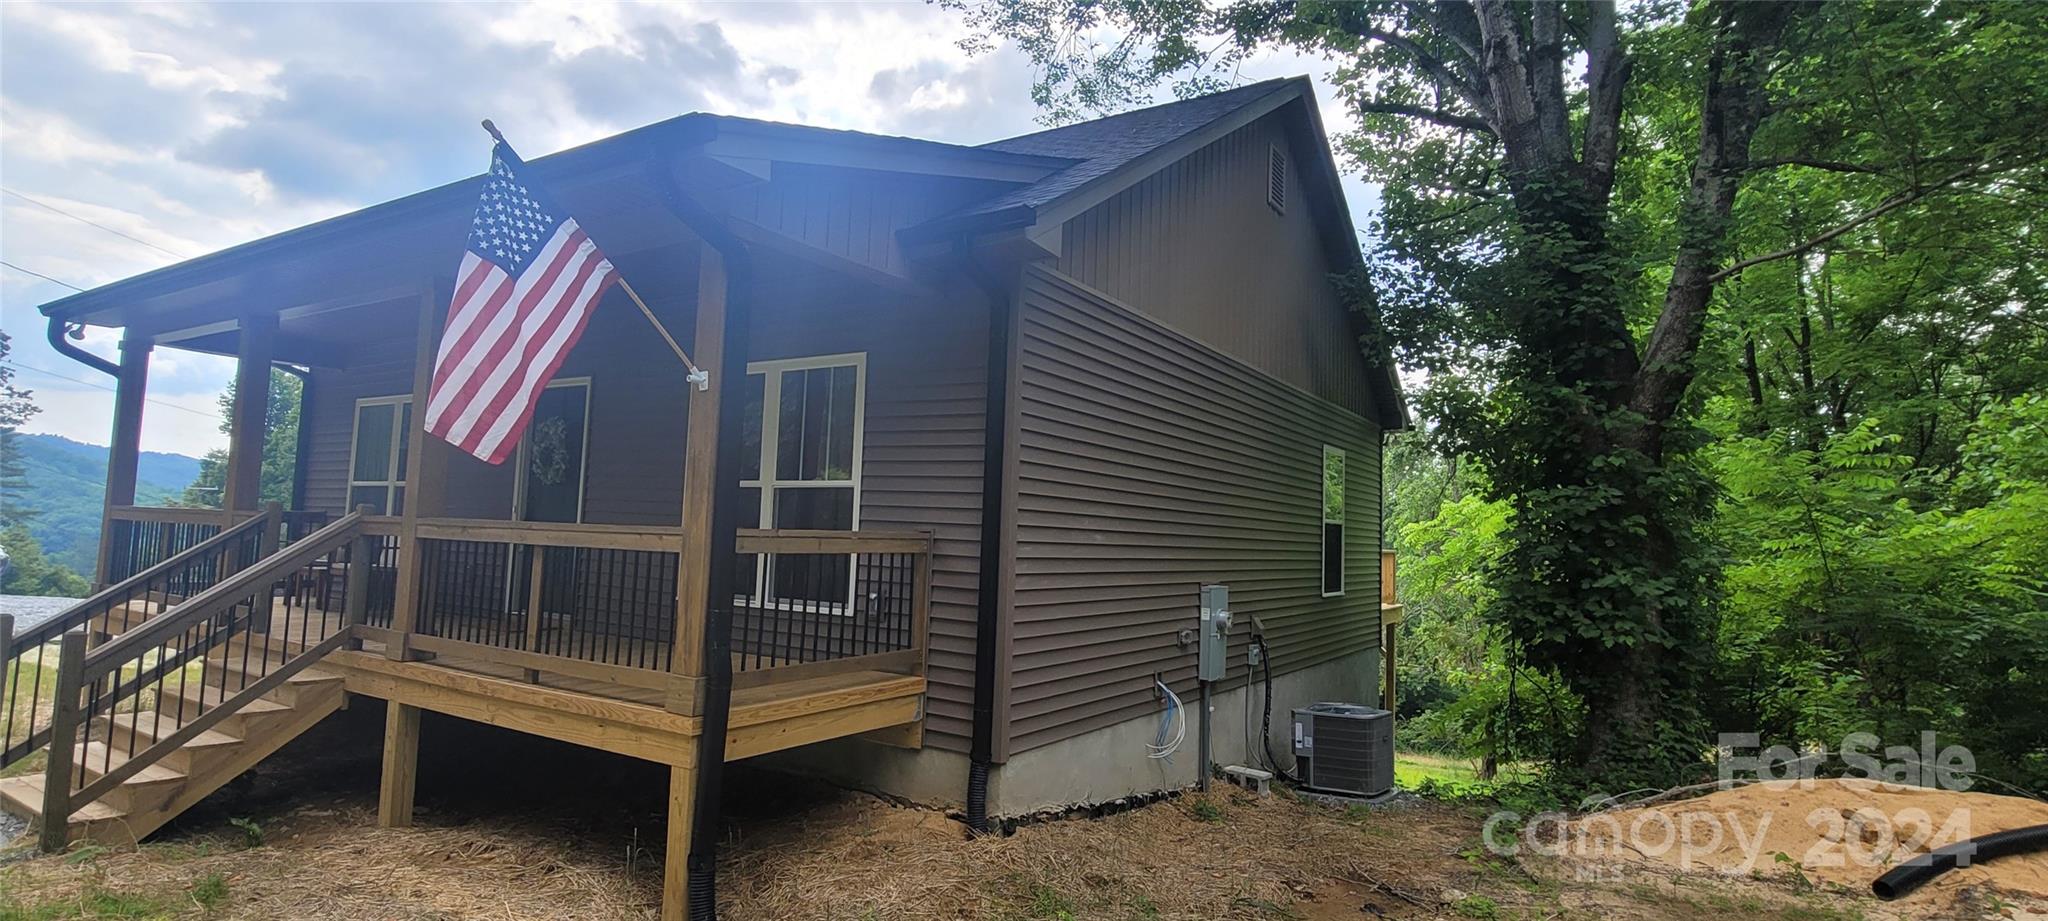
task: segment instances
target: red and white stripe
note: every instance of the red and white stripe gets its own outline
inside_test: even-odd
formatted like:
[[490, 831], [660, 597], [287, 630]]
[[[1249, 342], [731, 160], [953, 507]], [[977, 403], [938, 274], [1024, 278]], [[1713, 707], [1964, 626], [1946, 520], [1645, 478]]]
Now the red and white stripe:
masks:
[[518, 443], [541, 393], [581, 334], [598, 299], [619, 278], [611, 264], [571, 219], [563, 222], [520, 277], [513, 278], [495, 264], [469, 251], [464, 255], [436, 361], [425, 416], [425, 430], [490, 463], [501, 463]]

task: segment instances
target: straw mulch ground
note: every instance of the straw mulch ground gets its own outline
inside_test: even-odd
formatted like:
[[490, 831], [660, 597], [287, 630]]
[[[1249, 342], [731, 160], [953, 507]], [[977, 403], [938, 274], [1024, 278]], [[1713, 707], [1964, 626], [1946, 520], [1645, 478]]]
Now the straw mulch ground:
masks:
[[[1812, 921], [1885, 916], [1873, 904], [1828, 891], [1801, 891], [1778, 880], [1698, 880], [1644, 870], [1591, 878], [1554, 863], [1494, 859], [1477, 847], [1482, 814], [1464, 807], [1414, 799], [1392, 807], [1341, 809], [1281, 796], [1189, 795], [1109, 817], [1028, 824], [1011, 837], [971, 840], [945, 815], [742, 768], [730, 778], [719, 880], [724, 919], [975, 919], [979, 921], [1452, 918], [1605, 919], [1733, 917]], [[0, 867], [0, 918], [443, 919], [636, 919], [653, 917], [660, 891], [663, 771], [633, 762], [534, 742], [451, 721], [428, 721], [417, 828], [380, 831], [374, 821], [378, 711], [359, 706], [271, 760], [250, 782], [222, 791], [138, 850], [80, 849], [60, 858], [19, 856]]]

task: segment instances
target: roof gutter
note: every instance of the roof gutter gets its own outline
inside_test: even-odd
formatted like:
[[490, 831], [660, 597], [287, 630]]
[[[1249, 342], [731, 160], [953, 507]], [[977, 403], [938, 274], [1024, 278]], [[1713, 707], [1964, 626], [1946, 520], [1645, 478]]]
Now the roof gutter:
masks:
[[[706, 622], [702, 649], [707, 670], [696, 757], [697, 775], [687, 869], [689, 918], [716, 919], [716, 851], [720, 830], [720, 805], [732, 690], [731, 629], [741, 472], [741, 439], [720, 434], [713, 462], [714, 484], [708, 557]], [[720, 217], [689, 196], [675, 179], [673, 153], [653, 144], [647, 170], [654, 187], [661, 190], [664, 207], [724, 258], [727, 278], [726, 314], [723, 329], [721, 366], [714, 370], [719, 420], [738, 420], [745, 411], [745, 387], [734, 385], [745, 380], [750, 342], [749, 301], [753, 272], [749, 253], [743, 242], [725, 227]]]
[[60, 317], [53, 316], [48, 319], [46, 326], [46, 336], [49, 343], [57, 352], [76, 361], [109, 375], [118, 377], [120, 367], [115, 363], [86, 351], [68, 340], [66, 327], [70, 325]]

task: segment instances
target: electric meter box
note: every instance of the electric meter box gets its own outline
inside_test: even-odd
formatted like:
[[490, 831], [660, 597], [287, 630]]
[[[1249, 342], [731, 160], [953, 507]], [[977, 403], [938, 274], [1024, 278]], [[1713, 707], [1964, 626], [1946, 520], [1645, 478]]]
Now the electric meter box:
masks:
[[1200, 617], [1198, 651], [1198, 679], [1204, 681], [1219, 681], [1224, 678], [1227, 659], [1228, 638], [1231, 622], [1228, 599], [1229, 586], [1220, 584], [1204, 584], [1200, 590]]

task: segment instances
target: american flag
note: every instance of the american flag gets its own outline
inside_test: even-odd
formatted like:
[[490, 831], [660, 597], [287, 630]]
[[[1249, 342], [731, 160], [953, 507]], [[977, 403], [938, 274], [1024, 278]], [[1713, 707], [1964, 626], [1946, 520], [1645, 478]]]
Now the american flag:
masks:
[[523, 174], [527, 165], [502, 141], [496, 144], [460, 266], [437, 357], [424, 422], [427, 431], [492, 464], [501, 463], [517, 445], [541, 392], [579, 337], [598, 300], [619, 279], [612, 265], [571, 218]]

